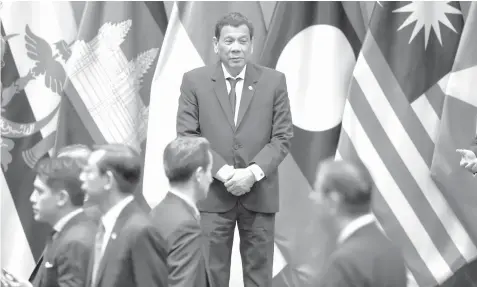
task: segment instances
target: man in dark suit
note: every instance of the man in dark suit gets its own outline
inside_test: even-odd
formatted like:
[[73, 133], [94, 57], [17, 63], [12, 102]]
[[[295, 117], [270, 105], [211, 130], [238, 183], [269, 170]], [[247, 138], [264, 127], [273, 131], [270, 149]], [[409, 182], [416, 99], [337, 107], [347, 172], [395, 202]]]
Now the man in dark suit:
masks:
[[212, 179], [211, 170], [213, 161], [209, 143], [205, 138], [191, 137], [178, 137], [165, 147], [163, 159], [165, 172], [170, 184], [170, 189], [163, 201], [153, 209], [151, 213], [153, 222], [167, 242], [168, 252], [167, 262], [169, 269], [169, 287], [203, 287], [208, 286], [203, 237], [200, 224], [200, 213], [196, 206], [197, 201], [206, 197]]
[[87, 192], [90, 201], [97, 204], [102, 215], [98, 229], [96, 233], [94, 255], [90, 262], [87, 286], [98, 287], [136, 287], [167, 286], [167, 273], [165, 243], [163, 239], [152, 224], [146, 212], [142, 210], [134, 198], [133, 193], [139, 181], [141, 173], [141, 163], [138, 153], [126, 146], [117, 144], [95, 147], [88, 160], [88, 164], [84, 168], [80, 178], [83, 183], [82, 188]]
[[275, 213], [279, 211], [278, 167], [289, 151], [290, 141], [293, 135], [293, 129], [285, 75], [277, 71], [256, 65], [247, 61], [253, 49], [253, 25], [241, 13], [230, 13], [218, 21], [215, 28], [214, 49], [220, 59], [217, 64], [203, 67], [185, 73], [182, 81], [177, 118], [177, 135], [182, 136], [203, 136], [211, 143], [213, 159], [212, 174], [214, 178], [206, 199], [199, 202], [202, 227], [208, 239], [208, 260], [212, 282], [215, 286], [228, 286], [230, 276], [231, 254], [235, 224], [237, 223], [240, 235], [240, 248], [245, 286], [271, 287], [274, 243]]
[[318, 202], [320, 206], [332, 215], [334, 222], [341, 232], [337, 241], [337, 248], [332, 254], [323, 275], [314, 286], [329, 287], [357, 287], [361, 286], [374, 287], [401, 287], [406, 286], [407, 280], [404, 260], [400, 252], [379, 229], [371, 212], [371, 203], [373, 184], [371, 176], [366, 168], [362, 165], [344, 161], [326, 160], [320, 165], [316, 179], [314, 199]]
[[34, 182], [34, 190], [30, 197], [33, 209], [34, 219], [39, 222], [45, 222], [53, 228], [51, 235], [48, 239], [43, 253], [31, 277], [31, 283], [25, 280], [19, 279], [19, 286], [51, 287], [58, 286], [76, 286], [81, 287], [85, 286], [85, 279], [87, 275], [88, 264], [94, 243], [94, 234], [97, 227], [97, 221], [87, 216], [83, 211], [84, 194], [81, 188], [81, 183], [78, 178], [82, 168], [76, 160], [68, 158], [60, 159], [41, 159], [36, 166], [37, 176]]

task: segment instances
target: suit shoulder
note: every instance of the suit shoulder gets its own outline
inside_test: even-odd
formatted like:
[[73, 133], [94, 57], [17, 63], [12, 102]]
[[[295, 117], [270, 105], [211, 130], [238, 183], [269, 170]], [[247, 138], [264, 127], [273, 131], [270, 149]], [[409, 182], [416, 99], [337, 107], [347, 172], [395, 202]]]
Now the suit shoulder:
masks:
[[200, 230], [200, 227], [196, 220], [187, 208], [182, 202], [177, 202], [169, 197], [167, 197], [151, 211], [151, 215], [152, 221], [154, 225], [161, 233], [164, 237], [168, 237], [172, 233], [173, 233], [177, 230], [184, 229], [184, 227], [188, 227], [193, 228], [197, 226]]
[[255, 64], [255, 68], [261, 71], [261, 73], [270, 77], [274, 77], [278, 78], [285, 77], [285, 74], [281, 72], [271, 68]]
[[209, 65], [210, 66], [204, 66], [196, 68], [193, 69], [185, 73], [184, 72], [184, 77], [191, 78], [195, 78], [203, 76], [211, 73], [212, 70], [213, 72], [213, 67]]

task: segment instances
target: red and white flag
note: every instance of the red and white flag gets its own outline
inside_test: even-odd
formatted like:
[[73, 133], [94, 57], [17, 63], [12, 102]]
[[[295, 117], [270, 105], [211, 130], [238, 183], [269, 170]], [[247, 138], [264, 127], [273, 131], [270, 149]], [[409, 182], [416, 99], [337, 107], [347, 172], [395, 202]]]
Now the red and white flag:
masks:
[[[254, 52], [252, 61], [256, 61], [260, 53], [266, 35], [265, 25], [259, 2], [175, 2], [171, 14], [161, 53], [157, 65], [151, 89], [151, 98], [148, 129], [143, 187], [145, 199], [152, 207], [159, 203], [164, 197], [168, 191], [168, 182], [164, 173], [162, 156], [165, 145], [176, 137], [176, 118], [182, 78], [185, 72], [218, 61], [213, 51], [212, 40], [214, 36], [215, 24], [221, 17], [230, 12], [240, 12], [252, 21], [255, 27], [254, 38]], [[238, 232], [236, 229], [232, 258], [232, 268], [230, 282], [230, 286], [243, 286], [240, 258], [238, 251]]]

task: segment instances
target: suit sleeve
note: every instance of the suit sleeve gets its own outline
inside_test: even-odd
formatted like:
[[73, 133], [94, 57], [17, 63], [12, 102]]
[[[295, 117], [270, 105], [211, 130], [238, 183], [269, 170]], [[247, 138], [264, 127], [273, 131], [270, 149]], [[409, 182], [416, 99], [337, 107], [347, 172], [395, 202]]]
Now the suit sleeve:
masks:
[[168, 256], [169, 278], [169, 286], [172, 287], [202, 286], [204, 282], [198, 282], [201, 278], [205, 278], [206, 271], [203, 262], [201, 231], [199, 226], [189, 221], [178, 228], [175, 232], [171, 234], [168, 240], [170, 248]]
[[82, 287], [86, 285], [86, 281], [89, 261], [92, 250], [92, 245], [84, 242], [75, 241], [65, 245], [65, 247], [61, 250], [59, 250], [59, 254], [57, 262], [57, 278], [58, 286], [63, 287], [76, 287], [74, 286]]
[[134, 275], [135, 285], [137, 287], [149, 287], [153, 286], [160, 287], [167, 287], [167, 278], [168, 274], [167, 265], [167, 255], [164, 247], [165, 245], [165, 241], [153, 227], [147, 227], [140, 231], [137, 235], [131, 247], [131, 257]]
[[257, 164], [262, 169], [266, 176], [275, 171], [288, 153], [290, 148], [290, 142], [293, 136], [293, 126], [289, 100], [288, 95], [285, 75], [281, 73], [281, 77], [275, 93], [274, 100], [272, 130], [272, 134], [270, 142], [262, 148], [262, 149], [255, 157], [252, 162]]
[[[177, 136], [195, 136], [200, 137], [201, 133], [199, 121], [199, 110], [198, 101], [193, 89], [193, 85], [189, 79], [188, 73], [185, 73], [181, 84], [178, 110], [176, 120], [176, 126]], [[214, 177], [220, 168], [227, 164], [223, 157], [213, 150], [211, 150], [213, 161], [212, 173]]]

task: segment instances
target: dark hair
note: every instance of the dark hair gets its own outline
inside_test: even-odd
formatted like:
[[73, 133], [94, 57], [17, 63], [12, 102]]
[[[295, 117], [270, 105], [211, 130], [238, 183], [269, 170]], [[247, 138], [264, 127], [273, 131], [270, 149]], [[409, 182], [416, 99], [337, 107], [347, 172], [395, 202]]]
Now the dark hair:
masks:
[[342, 196], [343, 202], [343, 209], [353, 215], [366, 213], [370, 211], [373, 186], [372, 178], [367, 168], [362, 164], [353, 162], [343, 161], [325, 160], [320, 164], [319, 171], [323, 177], [320, 186], [321, 191], [326, 195], [333, 191], [337, 192]]
[[69, 195], [72, 205], [77, 206], [83, 206], [85, 194], [81, 187], [82, 183], [79, 178], [79, 176], [82, 170], [82, 163], [77, 159], [62, 157], [64, 158], [44, 158], [38, 161], [35, 167], [35, 169], [39, 177], [52, 191], [56, 192], [64, 189]]
[[217, 21], [215, 28], [215, 36], [218, 40], [219, 39], [223, 27], [227, 26], [238, 27], [242, 25], [246, 25], [248, 27], [250, 35], [250, 39], [252, 39], [254, 34], [254, 29], [253, 24], [249, 21], [247, 17], [238, 12], [231, 12], [223, 17]]
[[209, 153], [210, 149], [210, 144], [205, 138], [199, 137], [178, 137], [167, 145], [164, 151], [163, 158], [164, 169], [167, 177], [171, 184], [178, 183], [183, 183], [188, 181], [199, 167], [206, 169], [210, 163]]
[[97, 164], [99, 171], [103, 174], [109, 171], [111, 171], [118, 185], [119, 189], [122, 193], [131, 194], [135, 191], [135, 189], [141, 178], [142, 168], [141, 160], [139, 154], [129, 146], [121, 144], [109, 144], [105, 145], [100, 145], [92, 147], [94, 151], [103, 151], [106, 153], [98, 160]]
[[63, 157], [67, 157], [77, 159], [81, 164], [86, 165], [89, 157], [92, 151], [91, 150], [88, 146], [81, 144], [72, 144], [74, 145], [69, 145], [62, 148], [57, 151], [57, 153], [56, 157], [60, 158]]

